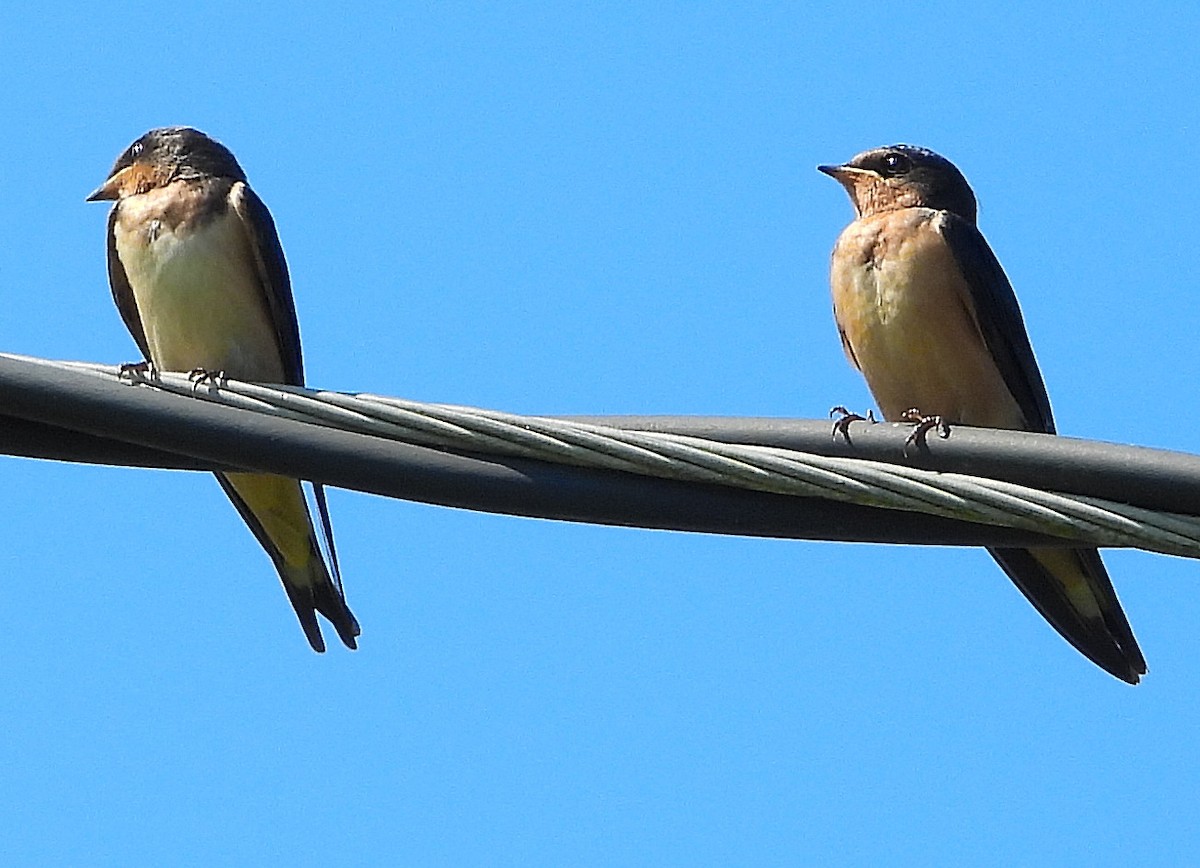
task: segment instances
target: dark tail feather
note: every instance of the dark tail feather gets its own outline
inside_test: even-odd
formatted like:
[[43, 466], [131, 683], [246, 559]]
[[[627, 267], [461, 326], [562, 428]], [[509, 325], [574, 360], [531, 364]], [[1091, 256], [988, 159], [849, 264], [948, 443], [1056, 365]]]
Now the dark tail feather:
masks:
[[309, 588], [298, 586], [284, 578], [281, 570], [280, 573], [282, 583], [307, 640], [314, 651], [322, 654], [326, 648], [316, 615], [316, 609]]
[[324, 652], [325, 646], [316, 616], [318, 612], [332, 624], [342, 642], [353, 651], [357, 649], [356, 638], [361, 632], [357, 621], [349, 609], [340, 590], [331, 579], [314, 544], [311, 572], [293, 577], [293, 569], [277, 560], [276, 565], [286, 592], [308, 641], [315, 651]]
[[311, 555], [308, 566], [299, 570], [287, 564], [281, 553], [264, 530], [260, 521], [223, 474], [216, 473], [217, 479], [247, 525], [273, 562], [310, 646], [318, 653], [326, 651], [316, 613], [320, 613], [333, 625], [341, 641], [352, 650], [357, 650], [356, 638], [361, 632], [358, 622], [348, 608], [342, 588], [324, 492], [318, 487], [317, 500], [334, 575], [330, 574], [315, 536], [310, 537]]
[[1097, 549], [1052, 549], [1036, 550], [1048, 557], [1068, 557], [1076, 581], [1083, 577], [1099, 610], [1098, 616], [1080, 612], [1070, 598], [1065, 583], [1073, 577], [1059, 577], [1028, 549], [988, 549], [1008, 576], [1046, 620], [1075, 648], [1110, 674], [1130, 684], [1137, 684], [1148, 669]]
[[[329, 620], [346, 646], [356, 650], [356, 638], [361, 632], [358, 622], [348, 608], [346, 601], [324, 486], [319, 484], [313, 484], [314, 496], [319, 512], [321, 532], [329, 558], [330, 573], [320, 585], [322, 592], [313, 600], [317, 610]], [[319, 549], [316, 553], [317, 560], [323, 564]]]

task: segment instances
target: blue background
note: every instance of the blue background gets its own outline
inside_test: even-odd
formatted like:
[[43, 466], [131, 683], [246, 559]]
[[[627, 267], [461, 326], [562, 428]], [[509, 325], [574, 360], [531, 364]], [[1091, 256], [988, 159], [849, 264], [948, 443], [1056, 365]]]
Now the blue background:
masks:
[[[117, 363], [137, 356], [110, 300], [103, 263], [105, 207], [83, 203], [125, 145], [153, 125], [194, 124], [230, 145], [275, 216], [291, 266], [311, 385], [526, 412], [823, 416], [831, 405], [869, 406], [867, 390], [842, 356], [828, 307], [828, 251], [852, 213], [845, 193], [813, 167], [900, 140], [935, 148], [961, 166], [982, 201], [980, 223], [1016, 286], [1063, 434], [1200, 452], [1196, 288], [1197, 9], [1192, 4], [1020, 4], [1005, 13], [969, 4], [845, 4], [823, 11], [794, 4], [402, 4], [207, 4], [6, 5], [0, 10], [4, 201], [0, 209], [0, 351]], [[1185, 861], [1197, 855], [1200, 567], [1188, 561], [1119, 550], [1106, 558], [1152, 671], [1137, 689], [1118, 683], [1068, 648], [979, 550], [762, 541], [571, 525], [453, 511], [335, 490], [331, 498], [350, 601], [364, 628], [360, 652], [310, 653], [266, 557], [206, 476], [1, 460], [0, 480], [9, 494], [0, 535], [7, 622], [0, 634], [0, 836], [6, 861], [111, 864], [698, 864], [1101, 864]]]

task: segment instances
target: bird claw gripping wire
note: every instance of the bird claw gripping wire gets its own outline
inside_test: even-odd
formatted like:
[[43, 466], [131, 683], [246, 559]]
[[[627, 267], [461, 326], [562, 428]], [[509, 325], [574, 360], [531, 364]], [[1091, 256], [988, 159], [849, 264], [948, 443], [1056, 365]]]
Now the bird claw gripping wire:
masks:
[[868, 410], [865, 416], [853, 412], [840, 404], [830, 409], [829, 416], [834, 419], [831, 435], [835, 440], [839, 434], [849, 442], [849, 424], [856, 421], [864, 421], [874, 424], [878, 422], [874, 415], [873, 410]]
[[910, 408], [901, 414], [900, 421], [916, 424], [914, 428], [904, 442], [904, 454], [908, 456], [908, 446], [915, 446], [919, 450], [928, 450], [927, 439], [928, 432], [935, 430], [941, 439], [947, 439], [950, 435], [950, 425], [941, 415], [925, 415], [917, 408]]

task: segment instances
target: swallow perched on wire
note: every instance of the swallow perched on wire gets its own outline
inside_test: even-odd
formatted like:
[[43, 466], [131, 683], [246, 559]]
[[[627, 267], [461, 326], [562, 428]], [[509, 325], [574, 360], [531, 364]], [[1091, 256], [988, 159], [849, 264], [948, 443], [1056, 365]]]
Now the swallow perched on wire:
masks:
[[[944, 423], [1056, 433], [1048, 397], [1014, 293], [1003, 269], [976, 225], [977, 201], [963, 174], [948, 160], [928, 150], [907, 145], [895, 145], [862, 152], [845, 164], [818, 166], [848, 190], [857, 218], [840, 234], [832, 254], [831, 281], [835, 319], [846, 356], [865, 378], [886, 420], [910, 420], [910, 409], [941, 417]], [[988, 550], [1029, 601], [1063, 637], [1088, 658], [1119, 679], [1135, 685], [1147, 667], [1098, 552], [1093, 548], [994, 548]]]
[[[115, 201], [107, 223], [107, 263], [112, 294], [124, 322], [149, 365], [161, 371], [218, 373], [247, 381], [304, 385], [299, 332], [287, 267], [274, 222], [266, 206], [247, 184], [246, 175], [229, 149], [193, 128], [167, 127], [148, 131], [118, 157], [104, 184], [87, 197], [87, 201]], [[273, 562], [310, 645], [319, 653], [325, 648], [316, 613], [325, 616], [346, 646], [354, 649], [360, 628], [345, 602], [323, 487], [314, 486], [329, 562], [325, 562], [300, 481], [266, 474], [218, 472], [218, 481]]]

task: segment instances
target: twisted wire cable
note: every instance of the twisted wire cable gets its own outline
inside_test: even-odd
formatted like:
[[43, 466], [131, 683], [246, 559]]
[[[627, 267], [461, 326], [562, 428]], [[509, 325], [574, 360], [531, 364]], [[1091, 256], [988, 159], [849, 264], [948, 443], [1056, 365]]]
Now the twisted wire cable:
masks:
[[[911, 466], [905, 454], [899, 463], [796, 450], [769, 444], [706, 438], [682, 431], [654, 430], [654, 418], [603, 420], [518, 415], [451, 405], [418, 403], [397, 398], [245, 383], [217, 377], [198, 382], [186, 375], [166, 373], [120, 375], [117, 368], [86, 363], [55, 362], [0, 355], [0, 382], [6, 365], [32, 366], [48, 377], [68, 378], [70, 374], [101, 379], [135, 392], [151, 390], [195, 398], [243, 411], [397, 443], [487, 458], [510, 459], [802, 498], [811, 498], [887, 510], [922, 513], [955, 521], [994, 526], [1098, 546], [1130, 546], [1181, 556], [1200, 557], [1200, 520], [1190, 515], [1088, 494], [1054, 492], [1006, 480]], [[897, 426], [855, 423], [850, 430], [855, 441], [874, 429]], [[956, 428], [954, 437], [1001, 434]], [[1171, 460], [1200, 465], [1200, 458], [1174, 455]], [[947, 447], [939, 440], [922, 451], [928, 454]], [[315, 472], [296, 474], [330, 482]], [[577, 516], [524, 513], [579, 520]], [[737, 525], [719, 532], [746, 532]], [[1193, 484], [1183, 500], [1197, 496]], [[1100, 449], [1130, 449], [1100, 443]], [[853, 455], [854, 442], [841, 445]], [[1188, 467], [1200, 479], [1200, 469]]]

